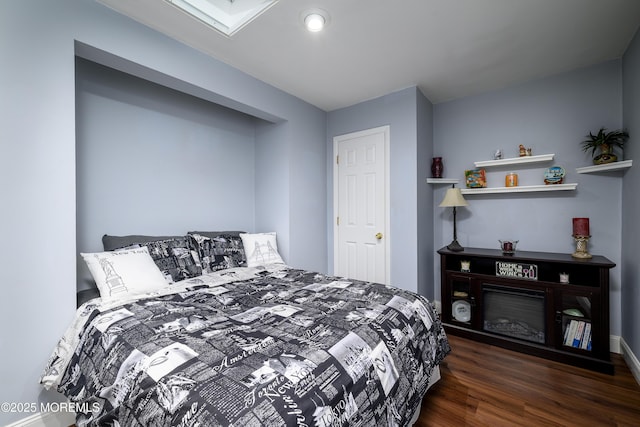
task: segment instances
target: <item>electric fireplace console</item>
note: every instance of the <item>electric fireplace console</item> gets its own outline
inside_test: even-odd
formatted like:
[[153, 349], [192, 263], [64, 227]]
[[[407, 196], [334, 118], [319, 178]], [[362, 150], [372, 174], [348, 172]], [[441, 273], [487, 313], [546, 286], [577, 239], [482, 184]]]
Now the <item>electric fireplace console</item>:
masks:
[[576, 259], [569, 254], [517, 251], [512, 255], [505, 255], [500, 250], [468, 248], [461, 252], [453, 252], [444, 247], [438, 251], [441, 258], [441, 287], [442, 319], [448, 333], [529, 354], [577, 366], [611, 374], [613, 370], [609, 349], [609, 270], [616, 265], [603, 256], [594, 256], [590, 259]]

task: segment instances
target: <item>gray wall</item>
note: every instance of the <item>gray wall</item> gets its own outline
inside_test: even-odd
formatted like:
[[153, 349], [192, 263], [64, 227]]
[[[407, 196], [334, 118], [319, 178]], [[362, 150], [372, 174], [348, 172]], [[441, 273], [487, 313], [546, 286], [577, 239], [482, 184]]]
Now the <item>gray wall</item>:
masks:
[[622, 336], [636, 356], [640, 355], [640, 301], [640, 264], [637, 256], [640, 251], [640, 242], [638, 238], [638, 218], [640, 218], [640, 199], [637, 192], [640, 187], [640, 166], [637, 162], [640, 157], [640, 77], [640, 33], [636, 33], [635, 37], [628, 48], [623, 58], [623, 122], [630, 135], [625, 154], [629, 159], [636, 159], [632, 168], [627, 171], [623, 179], [622, 205]]
[[[3, 276], [3, 296], [0, 303], [0, 347], [4, 350], [0, 362], [0, 402], [34, 402], [60, 399], [56, 392], [43, 392], [37, 382], [43, 367], [55, 344], [69, 324], [75, 309], [76, 276], [75, 77], [75, 55], [186, 93], [270, 121], [256, 128], [255, 148], [255, 225], [255, 231], [277, 231], [283, 255], [291, 265], [326, 271], [326, 207], [323, 199], [313, 204], [302, 193], [317, 195], [326, 192], [326, 166], [324, 162], [307, 170], [293, 157], [305, 152], [309, 159], [326, 157], [325, 112], [116, 13], [94, 1], [78, 0], [25, 0], [18, 2], [0, 2], [0, 52], [4, 61], [0, 71], [0, 121], [2, 152], [0, 159], [3, 219], [0, 230], [6, 244], [0, 250]], [[24, 417], [29, 414], [1, 413], [0, 426]], [[296, 224], [293, 236], [290, 226]]]
[[[430, 221], [430, 218], [418, 218], [418, 187], [424, 185], [427, 176], [418, 176], [418, 163], [431, 160], [417, 158], [418, 150], [418, 102], [421, 106], [420, 111], [427, 114], [427, 118], [421, 118], [421, 155], [428, 155], [428, 149], [424, 150], [423, 144], [429, 144], [428, 128], [430, 121], [428, 117], [430, 104], [415, 86], [375, 99], [328, 113], [327, 126], [327, 173], [328, 181], [327, 224], [329, 271], [333, 270], [333, 176], [332, 171], [334, 158], [333, 151], [333, 137], [349, 133], [386, 125], [390, 126], [390, 240], [391, 285], [410, 290], [426, 289], [431, 286], [419, 281], [431, 279], [426, 277], [418, 277], [418, 247], [419, 221]], [[422, 229], [423, 237], [428, 237], [429, 227]], [[421, 205], [421, 213], [425, 205]]]
[[[542, 184], [544, 168], [555, 164], [564, 166], [567, 173], [565, 182], [579, 184], [576, 191], [568, 192], [465, 196], [470, 207], [458, 209], [458, 240], [463, 246], [498, 248], [498, 238], [519, 239], [518, 250], [571, 253], [576, 249], [572, 237], [572, 217], [589, 216], [592, 236], [589, 245], [590, 253], [606, 256], [618, 265], [611, 273], [611, 334], [621, 334], [621, 233], [622, 179], [620, 173], [592, 175], [575, 173], [576, 168], [592, 164], [589, 156], [581, 151], [580, 143], [589, 131], [596, 131], [602, 126], [612, 129], [622, 128], [622, 94], [621, 61], [612, 61], [595, 66], [566, 73], [493, 92], [435, 105], [434, 110], [434, 154], [443, 156], [445, 177], [458, 178], [464, 187], [464, 170], [474, 168], [474, 161], [491, 159], [495, 148], [503, 148], [506, 157], [516, 157], [519, 143], [532, 148], [534, 154], [556, 154], [553, 163], [521, 168], [487, 169], [488, 186], [504, 186], [504, 174], [513, 170], [519, 174], [520, 185]], [[434, 248], [438, 248], [450, 243], [452, 235], [451, 209], [436, 208]], [[440, 187], [435, 192], [434, 205], [439, 204], [446, 188]], [[435, 277], [439, 279], [439, 268], [435, 268]]]

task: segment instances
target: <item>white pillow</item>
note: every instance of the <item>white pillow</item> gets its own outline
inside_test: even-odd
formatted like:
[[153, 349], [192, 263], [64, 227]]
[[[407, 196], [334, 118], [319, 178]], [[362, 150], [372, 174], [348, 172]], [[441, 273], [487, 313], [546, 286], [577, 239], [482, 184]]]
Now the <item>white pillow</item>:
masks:
[[81, 253], [96, 283], [102, 298], [117, 298], [128, 295], [152, 292], [170, 285], [151, 257], [146, 246], [142, 247], [112, 252], [88, 253]]
[[269, 233], [257, 233], [255, 234], [241, 233], [240, 236], [242, 240], [248, 267], [252, 267], [271, 264], [284, 264], [283, 260], [278, 252], [275, 232]]

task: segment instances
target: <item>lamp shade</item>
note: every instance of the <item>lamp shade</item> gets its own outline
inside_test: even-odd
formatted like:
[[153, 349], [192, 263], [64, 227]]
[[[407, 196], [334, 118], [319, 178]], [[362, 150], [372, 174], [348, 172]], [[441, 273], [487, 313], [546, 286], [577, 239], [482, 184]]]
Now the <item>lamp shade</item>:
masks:
[[449, 207], [468, 206], [467, 202], [464, 198], [459, 188], [448, 188], [444, 198], [438, 207]]

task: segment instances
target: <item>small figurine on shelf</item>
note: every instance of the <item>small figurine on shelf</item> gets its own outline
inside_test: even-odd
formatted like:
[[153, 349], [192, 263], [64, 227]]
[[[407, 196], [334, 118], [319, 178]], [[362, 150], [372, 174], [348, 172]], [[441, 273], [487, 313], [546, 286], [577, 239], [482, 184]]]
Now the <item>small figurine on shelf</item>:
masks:
[[519, 147], [519, 156], [521, 157], [528, 156], [532, 156], [532, 148], [527, 148], [523, 146], [525, 145], [520, 144]]

